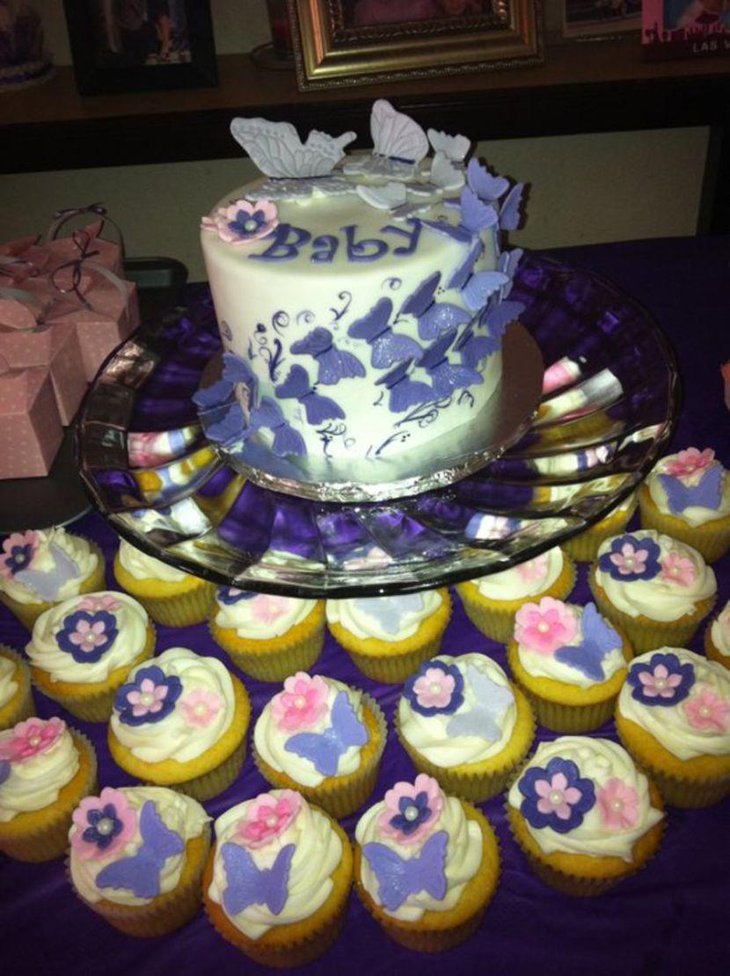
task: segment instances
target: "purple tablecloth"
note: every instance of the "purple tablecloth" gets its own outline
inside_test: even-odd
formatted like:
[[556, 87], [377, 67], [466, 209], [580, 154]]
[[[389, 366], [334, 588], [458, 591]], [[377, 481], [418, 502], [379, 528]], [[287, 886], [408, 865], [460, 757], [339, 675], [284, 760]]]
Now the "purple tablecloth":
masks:
[[[403, 970], [426, 976], [448, 972], [467, 973], [615, 976], [662, 976], [670, 974], [713, 976], [730, 972], [727, 908], [730, 901], [730, 799], [710, 809], [694, 811], [669, 810], [663, 846], [648, 867], [599, 899], [582, 901], [557, 894], [536, 880], [506, 829], [502, 796], [482, 805], [499, 834], [503, 860], [500, 884], [477, 934], [466, 944], [441, 956], [418, 955], [392, 944], [352, 896], [343, 936], [322, 959], [301, 970], [305, 973], [395, 973]], [[685, 398], [673, 446], [712, 446], [726, 466], [730, 465], [730, 419], [723, 402], [719, 365], [730, 357], [730, 238], [661, 240], [565, 249], [550, 253], [565, 263], [604, 274], [650, 309], [676, 348]], [[63, 861], [27, 866], [0, 857], [0, 975], [63, 974], [79, 971], [117, 976], [168, 974], [197, 976], [202, 969], [216, 974], [265, 972], [218, 937], [202, 913], [177, 934], [151, 941], [135, 940], [113, 930], [78, 901], [67, 883]], [[379, 687], [360, 675], [330, 637], [316, 670], [358, 685], [376, 696], [390, 722], [400, 687]], [[444, 643], [445, 653], [484, 650], [505, 665], [504, 647], [485, 639], [466, 618], [457, 600]], [[229, 790], [206, 805], [211, 816], [267, 788], [249, 756], [240, 779]], [[219, 655], [203, 625], [182, 630], [159, 627], [158, 650], [183, 645], [202, 653]], [[413, 771], [391, 728], [375, 800], [397, 779], [413, 777]], [[133, 781], [111, 762], [105, 742], [105, 727], [74, 721], [98, 746], [101, 785], [125, 785]], [[110, 558], [116, 546], [115, 535], [98, 515], [88, 515], [70, 528], [96, 539]], [[29, 634], [0, 606], [0, 641], [16, 648], [24, 647]], [[730, 598], [730, 555], [716, 565], [719, 585], [718, 607]], [[274, 688], [246, 679], [256, 717]], [[40, 695], [35, 695], [40, 716], [64, 713]], [[588, 596], [583, 565], [573, 600], [583, 602]], [[612, 723], [595, 734], [616, 737]], [[690, 646], [699, 651], [703, 627]], [[351, 833], [357, 817], [350, 817], [343, 825]]]

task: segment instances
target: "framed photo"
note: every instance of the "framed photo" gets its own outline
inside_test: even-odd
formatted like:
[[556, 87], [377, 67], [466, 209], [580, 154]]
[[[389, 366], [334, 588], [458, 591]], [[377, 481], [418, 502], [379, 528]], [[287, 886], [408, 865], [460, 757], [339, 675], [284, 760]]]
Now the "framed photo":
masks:
[[301, 90], [368, 83], [398, 79], [473, 72], [542, 62], [542, 38], [536, 0], [288, 0], [292, 30], [298, 86]]
[[561, 34], [562, 40], [594, 40], [607, 39], [613, 36], [631, 31], [639, 32], [641, 28], [641, 18], [642, 0], [557, 0], [562, 13]]
[[644, 0], [642, 19], [642, 44], [645, 57], [650, 60], [705, 57], [722, 55], [730, 57], [730, 0]]
[[77, 87], [80, 94], [90, 94], [214, 86], [217, 82], [217, 70], [209, 0], [64, 0]]

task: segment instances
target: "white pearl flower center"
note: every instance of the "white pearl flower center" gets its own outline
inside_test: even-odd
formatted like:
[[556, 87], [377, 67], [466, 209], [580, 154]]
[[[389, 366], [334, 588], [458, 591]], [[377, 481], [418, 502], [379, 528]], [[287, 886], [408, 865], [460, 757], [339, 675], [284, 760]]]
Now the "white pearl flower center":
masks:
[[404, 814], [405, 819], [410, 822], [414, 822], [418, 818], [419, 814], [418, 808], [413, 805], [410, 805], [405, 809]]

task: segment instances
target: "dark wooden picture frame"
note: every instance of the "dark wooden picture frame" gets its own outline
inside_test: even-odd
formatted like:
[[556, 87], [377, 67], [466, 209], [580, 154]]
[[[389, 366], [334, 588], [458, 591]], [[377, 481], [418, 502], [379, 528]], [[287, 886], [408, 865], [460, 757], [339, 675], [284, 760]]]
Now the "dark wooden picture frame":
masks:
[[131, 0], [127, 3], [114, 0], [64, 0], [77, 88], [82, 95], [214, 86], [219, 83], [209, 0]]

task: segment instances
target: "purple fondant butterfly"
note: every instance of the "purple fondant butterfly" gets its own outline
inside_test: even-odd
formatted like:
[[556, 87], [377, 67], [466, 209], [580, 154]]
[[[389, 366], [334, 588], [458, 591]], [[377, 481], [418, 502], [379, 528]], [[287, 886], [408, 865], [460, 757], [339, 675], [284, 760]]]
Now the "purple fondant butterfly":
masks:
[[404, 860], [397, 852], [378, 842], [370, 842], [363, 845], [362, 853], [378, 881], [378, 897], [388, 911], [396, 911], [410, 895], [424, 891], [437, 900], [444, 899], [446, 892], [445, 860], [448, 837], [446, 831], [439, 831], [431, 836], [425, 843], [419, 855]]
[[318, 364], [318, 375], [317, 382], [326, 385], [335, 385], [343, 378], [360, 377], [365, 376], [365, 369], [355, 355], [346, 351], [340, 350], [334, 345], [331, 333], [325, 328], [317, 327], [300, 340], [292, 344], [291, 352], [298, 355], [307, 354], [315, 358]]
[[484, 307], [489, 297], [498, 291], [508, 283], [509, 279], [503, 272], [496, 271], [483, 271], [474, 273], [467, 281], [461, 292], [461, 296], [466, 306], [472, 311], [476, 311]]
[[332, 725], [321, 733], [302, 732], [289, 737], [285, 745], [286, 750], [311, 761], [319, 773], [325, 776], [332, 776], [336, 774], [340, 757], [352, 746], [364, 746], [368, 738], [366, 728], [356, 715], [345, 691], [341, 691], [336, 696], [333, 704], [331, 716]]
[[290, 370], [285, 381], [274, 389], [279, 399], [287, 399], [296, 398], [305, 409], [307, 422], [316, 425], [330, 419], [344, 419], [345, 414], [341, 407], [332, 399], [318, 395], [310, 385], [308, 374], [302, 366], [294, 365]]
[[453, 365], [448, 361], [447, 353], [455, 338], [457, 332], [453, 331], [442, 336], [427, 349], [417, 364], [425, 369], [431, 377], [433, 393], [436, 399], [448, 396], [456, 389], [483, 383], [483, 377], [476, 370], [464, 365]]
[[500, 210], [499, 217], [500, 226], [505, 230], [513, 231], [517, 229], [520, 223], [521, 218], [520, 211], [520, 206], [524, 189], [524, 184], [518, 183], [512, 188], [507, 196], [502, 203]]
[[15, 580], [32, 591], [37, 597], [46, 602], [53, 602], [57, 600], [58, 594], [65, 583], [77, 578], [79, 574], [79, 569], [77, 565], [60, 546], [52, 542], [48, 547], [54, 563], [49, 570], [27, 569], [21, 570], [15, 574]]
[[474, 736], [489, 742], [497, 741], [502, 733], [498, 724], [507, 708], [514, 702], [514, 697], [509, 688], [498, 684], [470, 664], [467, 668], [467, 684], [473, 691], [476, 701], [473, 707], [467, 711], [460, 710], [452, 717], [447, 726], [448, 737], [465, 736]]
[[424, 609], [424, 600], [422, 594], [404, 594], [384, 597], [365, 598], [354, 598], [350, 601], [354, 610], [367, 616], [374, 620], [378, 626], [390, 634], [397, 634], [401, 627], [405, 616], [413, 613], [418, 614]]
[[424, 280], [408, 298], [404, 302], [400, 310], [400, 314], [412, 315], [419, 319], [432, 304], [435, 298], [435, 292], [441, 277], [441, 273], [437, 271]]
[[280, 408], [276, 402], [265, 396], [259, 405], [251, 412], [251, 431], [262, 429], [270, 429], [274, 435], [272, 449], [273, 453], [279, 457], [290, 455], [302, 456], [306, 454], [306, 448], [302, 436], [289, 425], [284, 418]]
[[487, 202], [495, 201], [502, 197], [509, 187], [509, 182], [506, 178], [499, 176], [494, 176], [482, 165], [478, 162], [476, 158], [472, 158], [467, 167], [466, 179], [468, 185], [479, 198]]
[[282, 911], [288, 896], [288, 882], [291, 863], [295, 850], [295, 844], [288, 844], [279, 851], [271, 868], [258, 868], [249, 851], [235, 843], [225, 843], [220, 847], [227, 881], [227, 885], [222, 898], [223, 906], [228, 916], [234, 916], [252, 904], [265, 905], [273, 915], [277, 915]]
[[96, 877], [96, 887], [130, 890], [137, 898], [153, 898], [160, 894], [160, 873], [167, 859], [172, 856], [181, 854], [186, 846], [180, 835], [167, 827], [157, 812], [153, 802], [148, 800], [144, 804], [140, 813], [139, 828], [143, 843], [135, 855], [123, 858], [104, 867]]
[[371, 365], [377, 369], [388, 368], [395, 363], [419, 356], [422, 349], [416, 341], [408, 337], [395, 334], [389, 324], [389, 320], [392, 313], [392, 301], [387, 298], [381, 298], [365, 316], [352, 323], [347, 332], [353, 338], [365, 339], [371, 347]]
[[401, 413], [421, 404], [430, 402], [435, 399], [433, 391], [429, 385], [421, 382], [411, 380], [408, 371], [411, 366], [411, 360], [400, 364], [387, 374], [375, 382], [379, 385], [384, 385], [389, 393], [389, 410], [394, 413]]
[[460, 291], [464, 286], [472, 274], [476, 261], [480, 258], [484, 249], [481, 239], [477, 238], [471, 241], [471, 245], [467, 255], [461, 264], [456, 268], [448, 282], [447, 287], [459, 290]]
[[555, 651], [554, 659], [579, 671], [589, 679], [599, 682], [605, 679], [602, 663], [603, 659], [609, 652], [622, 646], [621, 640], [617, 633], [599, 614], [595, 605], [592, 601], [585, 606], [582, 616], [582, 642], [576, 646], [564, 646]]
[[666, 492], [669, 510], [673, 514], [682, 514], [688, 507], [696, 506], [714, 510], [718, 509], [722, 500], [723, 480], [723, 470], [718, 464], [708, 470], [697, 484], [692, 486], [686, 486], [679, 480], [669, 475], [659, 474], [659, 482]]
[[454, 347], [460, 354], [462, 364], [469, 368], [475, 369], [481, 361], [499, 349], [500, 345], [499, 337], [477, 335], [472, 324], [461, 334]]

